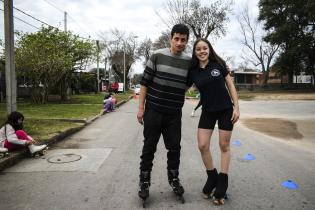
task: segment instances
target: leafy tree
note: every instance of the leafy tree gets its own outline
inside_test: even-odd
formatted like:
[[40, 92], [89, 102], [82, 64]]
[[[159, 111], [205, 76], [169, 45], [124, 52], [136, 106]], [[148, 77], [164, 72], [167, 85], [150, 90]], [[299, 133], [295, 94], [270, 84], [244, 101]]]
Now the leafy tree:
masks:
[[294, 74], [298, 74], [300, 71], [304, 71], [315, 76], [315, 13], [314, 15], [315, 7], [315, 2], [312, 0], [259, 0], [259, 19], [265, 21], [264, 28], [270, 32], [265, 38], [268, 42], [282, 45], [281, 46], [281, 50], [279, 58], [276, 61], [275, 66], [279, 67], [282, 74], [285, 72], [289, 75], [290, 82], [292, 82]]
[[93, 54], [93, 49], [92, 44], [88, 41], [79, 40], [78, 37], [73, 35], [69, 32], [64, 32], [52, 27], [43, 28], [41, 30], [35, 33], [30, 33], [20, 34], [16, 46], [16, 67], [18, 75], [26, 78], [31, 89], [31, 95], [34, 103], [45, 103], [47, 100], [49, 91], [58, 84], [60, 85], [61, 94], [65, 93], [68, 86], [69, 80], [74, 69], [78, 68], [91, 58]]

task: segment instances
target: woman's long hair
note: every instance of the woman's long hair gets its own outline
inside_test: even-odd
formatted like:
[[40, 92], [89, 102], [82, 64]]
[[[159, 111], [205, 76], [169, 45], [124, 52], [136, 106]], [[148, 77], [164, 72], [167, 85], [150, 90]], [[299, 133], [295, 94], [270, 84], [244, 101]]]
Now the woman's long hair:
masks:
[[13, 127], [15, 131], [23, 129], [23, 123], [19, 124], [18, 121], [20, 119], [24, 120], [24, 115], [19, 112], [15, 111], [13, 112], [9, 115], [8, 116], [7, 120], [4, 125], [9, 124]]
[[206, 42], [209, 48], [209, 61], [211, 61], [215, 62], [219, 64], [223, 67], [225, 68], [226, 66], [226, 62], [219, 56], [217, 54], [214, 50], [212, 46], [208, 40], [204, 38], [198, 38], [195, 42], [193, 46], [192, 59], [192, 69], [196, 69], [199, 68], [199, 60], [195, 54], [196, 46], [200, 41]]

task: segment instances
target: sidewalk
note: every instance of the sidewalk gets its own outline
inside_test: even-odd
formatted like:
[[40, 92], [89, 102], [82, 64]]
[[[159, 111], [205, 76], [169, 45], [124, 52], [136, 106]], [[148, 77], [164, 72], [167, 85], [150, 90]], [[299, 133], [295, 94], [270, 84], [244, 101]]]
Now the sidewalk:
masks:
[[[45, 142], [50, 147], [56, 143], [75, 133], [79, 131], [98, 118], [107, 113], [104, 113], [102, 109], [99, 114], [87, 120], [80, 120], [81, 123], [82, 121], [82, 125], [80, 125], [74, 128], [71, 128], [67, 130], [52, 137]], [[27, 149], [23, 149], [25, 150], [20, 150], [12, 152], [9, 153], [9, 156], [1, 158], [0, 159], [0, 172], [7, 168], [8, 168], [14, 165], [23, 159], [28, 157], [28, 153]], [[116, 105], [117, 108], [128, 101], [129, 100], [123, 100]], [[71, 119], [68, 120], [71, 121]]]

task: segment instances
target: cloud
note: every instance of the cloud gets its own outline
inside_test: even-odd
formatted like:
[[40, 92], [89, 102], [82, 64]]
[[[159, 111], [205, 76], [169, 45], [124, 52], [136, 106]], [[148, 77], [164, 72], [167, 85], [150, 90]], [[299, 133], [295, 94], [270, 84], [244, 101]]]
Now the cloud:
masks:
[[[125, 0], [121, 1], [113, 0], [41, 0], [36, 1], [30, 0], [14, 0], [14, 6], [43, 21], [62, 30], [64, 29], [64, 11], [68, 12], [67, 24], [67, 28], [75, 34], [85, 37], [91, 36], [92, 39], [99, 39], [99, 35], [101, 31], [109, 31], [115, 28], [128, 33], [133, 33], [139, 37], [138, 41], [148, 38], [155, 40], [166, 27], [155, 13], [156, 10], [161, 10], [165, 1], [139, 0]], [[215, 41], [211, 40], [215, 48], [218, 53], [238, 58], [242, 47], [240, 44], [241, 35], [239, 31], [239, 25], [236, 20], [236, 15], [245, 4], [249, 5], [250, 12], [256, 17], [258, 13], [258, 0], [234, 0], [233, 9], [233, 14], [230, 15], [230, 21], [227, 25], [227, 35]], [[27, 32], [35, 32], [37, 29], [20, 21], [15, 19], [14, 22], [15, 29]], [[41, 27], [41, 23], [15, 10], [13, 15], [24, 20], [37, 27]], [[3, 18], [0, 20], [0, 38], [3, 39], [4, 33]], [[208, 0], [202, 0], [202, 3], [208, 3]], [[3, 3], [0, 1], [0, 7], [3, 7]], [[0, 14], [3, 17], [3, 12], [0, 10]], [[143, 69], [138, 65], [137, 69]]]

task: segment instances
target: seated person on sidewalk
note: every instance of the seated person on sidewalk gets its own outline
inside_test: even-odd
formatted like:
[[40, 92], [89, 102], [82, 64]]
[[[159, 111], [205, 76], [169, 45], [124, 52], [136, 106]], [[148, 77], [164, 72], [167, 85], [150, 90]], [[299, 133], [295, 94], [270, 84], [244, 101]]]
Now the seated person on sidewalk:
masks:
[[103, 103], [104, 103], [104, 111], [107, 112], [114, 111], [115, 109], [115, 104], [117, 103], [117, 99], [115, 98], [111, 92], [110, 92], [106, 95], [105, 95]]
[[0, 147], [8, 149], [8, 151], [12, 151], [23, 148], [28, 147], [30, 151], [32, 154], [36, 152], [40, 151], [47, 147], [47, 145], [41, 145], [39, 146], [35, 145], [37, 142], [23, 130], [23, 125], [24, 117], [21, 113], [14, 111], [8, 116], [7, 120], [0, 130]]

